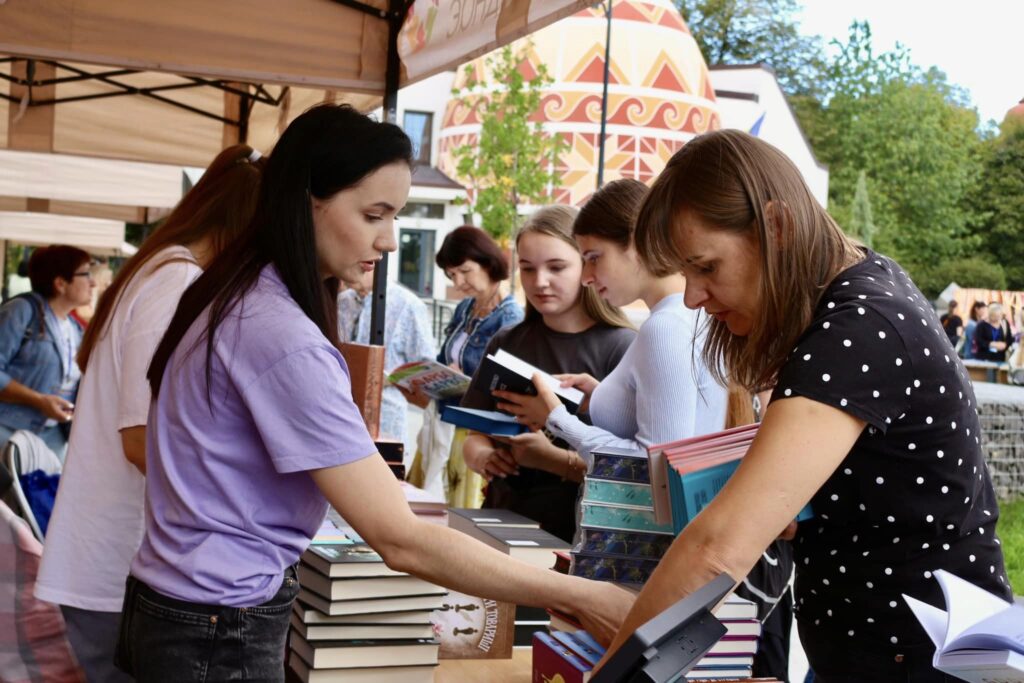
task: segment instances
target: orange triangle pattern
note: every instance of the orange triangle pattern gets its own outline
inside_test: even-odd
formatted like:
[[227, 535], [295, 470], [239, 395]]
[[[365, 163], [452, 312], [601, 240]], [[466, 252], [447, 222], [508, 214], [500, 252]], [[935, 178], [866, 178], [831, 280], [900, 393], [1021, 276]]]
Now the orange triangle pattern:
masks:
[[652, 67], [641, 83], [645, 87], [663, 88], [678, 92], [691, 93], [696, 92], [688, 84], [667, 53], [664, 49], [659, 54]]

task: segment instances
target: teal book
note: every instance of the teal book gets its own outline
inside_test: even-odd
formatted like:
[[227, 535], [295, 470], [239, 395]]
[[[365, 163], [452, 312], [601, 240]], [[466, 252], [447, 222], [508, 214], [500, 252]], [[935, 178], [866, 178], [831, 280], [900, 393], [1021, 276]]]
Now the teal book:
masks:
[[[740, 464], [741, 459], [735, 460], [681, 475], [671, 470], [669, 490], [672, 499], [673, 517], [673, 529], [677, 534], [708, 505], [717, 493], [721, 490]], [[815, 515], [808, 504], [802, 509], [797, 517], [798, 522], [808, 520]]]
[[591, 503], [584, 501], [580, 505], [582, 514], [581, 526], [619, 530], [661, 533], [672, 533], [672, 524], [660, 524], [656, 522], [653, 508], [649, 507], [614, 505]]
[[590, 502], [619, 505], [629, 505], [649, 507], [653, 505], [650, 485], [642, 483], [594, 479], [588, 476], [584, 483], [583, 501]]
[[481, 433], [497, 436], [515, 436], [527, 431], [526, 427], [516, 422], [512, 416], [495, 411], [480, 410], [447, 405], [442, 410], [441, 421]]

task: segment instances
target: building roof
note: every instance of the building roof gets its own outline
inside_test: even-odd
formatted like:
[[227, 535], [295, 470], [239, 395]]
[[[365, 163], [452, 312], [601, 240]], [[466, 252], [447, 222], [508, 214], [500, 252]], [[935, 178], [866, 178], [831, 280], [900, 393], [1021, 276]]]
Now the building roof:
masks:
[[429, 165], [419, 164], [414, 166], [412, 174], [412, 182], [413, 186], [442, 188], [447, 189], [465, 190], [464, 186], [454, 180], [437, 168]]

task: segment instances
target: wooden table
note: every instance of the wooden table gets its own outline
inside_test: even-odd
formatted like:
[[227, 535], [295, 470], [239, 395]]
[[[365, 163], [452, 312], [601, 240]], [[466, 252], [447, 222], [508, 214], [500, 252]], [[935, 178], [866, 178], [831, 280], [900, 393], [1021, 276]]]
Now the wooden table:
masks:
[[435, 673], [434, 683], [532, 683], [532, 650], [528, 646], [513, 649], [512, 659], [452, 660], [442, 660]]

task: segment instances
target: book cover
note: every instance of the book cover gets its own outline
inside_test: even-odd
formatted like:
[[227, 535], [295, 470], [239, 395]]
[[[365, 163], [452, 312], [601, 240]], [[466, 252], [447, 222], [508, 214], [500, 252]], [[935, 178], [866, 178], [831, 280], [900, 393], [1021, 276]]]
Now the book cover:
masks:
[[436, 640], [428, 639], [388, 640], [346, 640], [309, 642], [296, 632], [291, 630], [289, 638], [289, 645], [312, 669], [328, 669], [373, 667], [385, 662], [393, 666], [435, 665], [438, 660], [438, 644]]
[[731, 620], [735, 621], [744, 620], [756, 620], [758, 611], [757, 605], [753, 602], [739, 596], [734, 593], [730, 593], [723, 602], [718, 605], [712, 612], [718, 619], [724, 623]]
[[482, 533], [480, 540], [495, 548], [512, 556], [545, 569], [550, 569], [554, 560], [552, 551], [559, 550], [568, 550], [570, 546], [563, 540], [539, 528], [499, 527], [477, 527]]
[[527, 431], [527, 427], [516, 422], [512, 416], [495, 411], [489, 411], [446, 405], [442, 408], [441, 421], [474, 431], [495, 436], [515, 436]]
[[632, 505], [648, 507], [653, 507], [652, 493], [652, 485], [628, 481], [603, 480], [588, 476], [584, 482], [583, 500], [589, 502], [622, 505]]
[[375, 624], [371, 623], [331, 624], [307, 624], [296, 611], [291, 614], [291, 627], [308, 641], [313, 642], [325, 640], [376, 640], [427, 639], [435, 637], [432, 624]]
[[436, 665], [413, 666], [380, 666], [339, 669], [326, 669], [316, 670], [311, 668], [294, 650], [289, 656], [289, 666], [302, 683], [433, 683]]
[[659, 524], [655, 519], [653, 508], [647, 507], [599, 504], [584, 501], [580, 504], [581, 516], [581, 525], [608, 529], [649, 532], [671, 533], [673, 529], [671, 524]]
[[512, 657], [515, 606], [510, 603], [501, 602], [475, 597], [450, 590], [442, 605], [430, 614], [434, 637], [440, 642], [439, 659], [506, 659]]
[[330, 578], [358, 577], [402, 576], [404, 573], [393, 570], [386, 565], [381, 556], [367, 544], [362, 542], [350, 542], [352, 543], [312, 545], [302, 554], [301, 561], [318, 572]]
[[448, 526], [479, 539], [483, 533], [477, 527], [496, 527], [539, 528], [539, 523], [510, 510], [496, 509], [450, 508], [448, 512]]
[[592, 451], [593, 462], [587, 477], [591, 478], [642, 483], [650, 484], [648, 457], [643, 451], [634, 451], [610, 447], [603, 447]]
[[551, 618], [548, 627], [549, 631], [564, 631], [572, 633], [583, 630], [583, 626], [578, 620], [571, 616], [549, 608], [547, 612]]
[[339, 349], [346, 363], [349, 373], [353, 399], [363, 418], [372, 439], [379, 437], [379, 431], [384, 373], [384, 357], [385, 351], [383, 346], [360, 344], [349, 342], [339, 344]]
[[297, 570], [300, 586], [313, 592], [328, 600], [335, 601], [357, 600], [438, 594], [444, 594], [445, 588], [408, 574], [389, 576], [342, 578], [331, 578], [318, 572], [307, 565], [300, 563]]
[[584, 631], [573, 633], [562, 631], [558, 631], [550, 634], [557, 640], [586, 662], [593, 668], [599, 662], [605, 651], [605, 649], [599, 645]]
[[383, 438], [379, 438], [374, 442], [377, 450], [388, 464], [400, 465], [404, 462], [405, 448], [403, 441]]
[[483, 395], [489, 397], [492, 402], [491, 407], [496, 409], [496, 403], [491, 392], [495, 390], [500, 390], [529, 395], [536, 395], [537, 391], [532, 381], [533, 374], [539, 374], [547, 385], [556, 395], [571, 413], [576, 413], [584, 398], [583, 392], [573, 387], [562, 388], [559, 381], [549, 374], [505, 351], [500, 349], [494, 354], [489, 354], [481, 361], [473, 380], [473, 387]]
[[457, 398], [463, 395], [470, 386], [471, 378], [455, 369], [432, 360], [421, 360], [407, 363], [395, 368], [387, 377], [388, 382], [412, 391], [418, 390], [433, 399], [437, 400]]
[[578, 552], [656, 559], [660, 559], [674, 540], [673, 534], [624, 531], [582, 527], [580, 531], [579, 540], [576, 548]]
[[624, 557], [574, 552], [571, 571], [572, 575], [593, 580], [608, 581], [636, 586], [643, 586], [658, 565], [658, 560], [630, 557]]
[[553, 635], [537, 631], [532, 637], [533, 683], [585, 683], [590, 680], [591, 665], [580, 657], [572, 650], [557, 640]]
[[447, 511], [447, 503], [441, 496], [430, 493], [407, 482], [402, 481], [400, 486], [408, 504], [413, 512], [418, 515], [444, 515]]
[[444, 595], [437, 594], [383, 598], [364, 599], [341, 601], [333, 601], [325, 598], [307, 588], [301, 587], [298, 598], [304, 603], [329, 616], [348, 615], [360, 615], [390, 612], [405, 612], [436, 609], [441, 603]]

